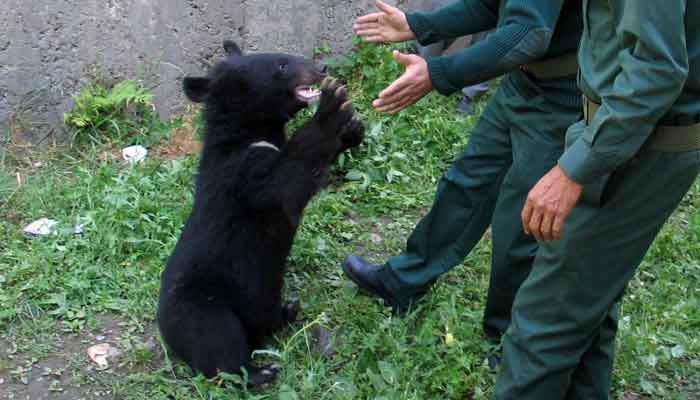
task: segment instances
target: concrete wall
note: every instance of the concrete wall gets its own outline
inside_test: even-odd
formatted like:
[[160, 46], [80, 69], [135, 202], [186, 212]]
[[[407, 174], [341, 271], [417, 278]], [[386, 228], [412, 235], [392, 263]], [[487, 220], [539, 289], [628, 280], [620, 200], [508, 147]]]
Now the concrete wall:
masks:
[[[371, 0], [127, 0], [4, 0], [0, 12], [0, 135], [6, 135], [9, 126], [20, 127], [30, 141], [38, 142], [47, 137], [61, 137], [60, 121], [64, 112], [72, 106], [71, 96], [77, 93], [84, 83], [98, 76], [114, 79], [140, 79], [154, 92], [156, 104], [163, 117], [179, 112], [186, 103], [181, 95], [180, 80], [183, 75], [203, 73], [209, 59], [221, 53], [220, 46], [224, 38], [234, 39], [247, 51], [282, 51], [312, 56], [313, 49], [325, 42], [340, 53], [349, 49], [352, 21], [357, 16], [373, 8]], [[398, 1], [404, 9], [414, 9], [426, 0]]]

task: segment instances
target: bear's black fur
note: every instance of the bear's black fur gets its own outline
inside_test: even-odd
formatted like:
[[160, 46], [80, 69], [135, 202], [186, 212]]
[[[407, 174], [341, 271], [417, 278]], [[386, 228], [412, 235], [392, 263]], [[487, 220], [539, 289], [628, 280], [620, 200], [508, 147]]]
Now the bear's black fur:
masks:
[[161, 334], [171, 351], [194, 369], [211, 378], [219, 372], [240, 373], [245, 366], [251, 386], [273, 380], [278, 369], [272, 367], [256, 367], [250, 364], [252, 350], [260, 347], [264, 338], [296, 317], [299, 303], [282, 303], [282, 290], [285, 265], [304, 207], [319, 188], [330, 166], [341, 152], [360, 143], [363, 137], [364, 126], [354, 115], [345, 90], [332, 80], [326, 79], [321, 86], [320, 102], [315, 115], [288, 140], [285, 134], [285, 125], [307, 102], [314, 93], [308, 86], [319, 82], [323, 76], [309, 60], [284, 54], [243, 55], [235, 42], [224, 42], [227, 57], [214, 66], [207, 77], [186, 77], [183, 89], [190, 100], [205, 103], [206, 132], [196, 185], [193, 209], [163, 273], [158, 308], [158, 321]]

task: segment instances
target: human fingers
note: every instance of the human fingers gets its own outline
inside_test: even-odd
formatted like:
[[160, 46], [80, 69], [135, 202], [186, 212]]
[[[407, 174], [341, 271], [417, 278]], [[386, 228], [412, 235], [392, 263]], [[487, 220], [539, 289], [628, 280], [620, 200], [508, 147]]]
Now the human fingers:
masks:
[[355, 30], [354, 33], [359, 36], [367, 37], [376, 36], [381, 36], [381, 32], [379, 29], [373, 28], [367, 28], [365, 29]]
[[399, 92], [402, 94], [399, 96], [397, 96], [390, 100], [386, 100], [382, 99], [382, 100], [374, 105], [376, 110], [382, 112], [387, 112], [401, 106], [408, 101], [413, 98], [413, 97], [409, 91]]
[[406, 89], [410, 84], [409, 79], [406, 72], [404, 74], [387, 87], [380, 92], [378, 96], [378, 100], [382, 100], [388, 98], [390, 98], [396, 94]]
[[383, 36], [379, 35], [377, 36], [364, 37], [364, 41], [366, 42], [373, 43], [385, 43], [387, 42], [384, 38]]
[[542, 219], [543, 215], [538, 208], [534, 208], [533, 212], [528, 223], [528, 228], [530, 232], [536, 239], [539, 242], [543, 240], [541, 229]]
[[544, 241], [549, 241], [553, 240], [552, 227], [554, 219], [554, 215], [549, 212], [545, 212], [542, 217], [542, 221], [540, 225], [540, 229], [541, 235]]
[[418, 61], [419, 56], [409, 54], [405, 54], [398, 51], [399, 50], [394, 50], [392, 53], [392, 58], [393, 56], [394, 60], [405, 66], [409, 66], [413, 64]]
[[375, 3], [376, 7], [382, 11], [389, 14], [396, 13], [394, 12], [399, 11], [397, 8], [390, 5], [380, 0], [376, 0]]
[[376, 13], [372, 13], [361, 16], [356, 18], [355, 23], [355, 25], [358, 25], [374, 23], [375, 24], [379, 22], [379, 17], [383, 15], [385, 13], [379, 12], [374, 12]]
[[529, 228], [529, 222], [531, 218], [534, 209], [532, 201], [528, 199], [525, 204], [521, 213], [521, 220], [524, 232], [529, 235], [531, 235]]
[[388, 114], [395, 114], [415, 103], [420, 99], [416, 96], [408, 96], [403, 99], [392, 104], [392, 108], [387, 108], [384, 112]]

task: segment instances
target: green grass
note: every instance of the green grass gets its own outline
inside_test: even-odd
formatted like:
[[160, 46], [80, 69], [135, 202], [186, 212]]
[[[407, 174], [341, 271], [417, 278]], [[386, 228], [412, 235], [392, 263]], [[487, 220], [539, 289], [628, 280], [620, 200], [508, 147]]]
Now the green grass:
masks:
[[[6, 382], [0, 385], [0, 393], [23, 390], [22, 379], [35, 382], [44, 364], [62, 354], [62, 372], [53, 390], [77, 390], [88, 398], [143, 399], [281, 399], [452, 399], [489, 398], [496, 377], [483, 362], [490, 352], [480, 328], [489, 272], [490, 242], [486, 237], [460, 266], [444, 276], [416, 310], [404, 318], [394, 317], [378, 300], [363, 296], [340, 272], [339, 263], [344, 255], [358, 251], [378, 262], [399, 251], [415, 223], [430, 205], [438, 178], [464, 146], [476, 117], [460, 118], [453, 110], [456, 99], [432, 95], [395, 117], [378, 115], [368, 107], [377, 92], [400, 73], [385, 48], [364, 47], [340, 64], [357, 108], [367, 123], [367, 141], [358, 151], [342, 156], [331, 187], [319, 194], [308, 207], [289, 262], [286, 291], [302, 300], [302, 320], [277, 335], [260, 359], [278, 362], [284, 367], [278, 383], [251, 393], [240, 387], [238, 377], [224, 376], [220, 382], [193, 376], [186, 366], [168, 358], [161, 346], [146, 347], [146, 338], [154, 334], [153, 321], [161, 272], [190, 208], [197, 159], [161, 160], [150, 158], [144, 165], [124, 166], [112, 161], [96, 161], [98, 147], [37, 157], [43, 166], [23, 171], [24, 183], [18, 189], [14, 178], [18, 164], [3, 163], [0, 178], [0, 375]], [[649, 398], [688, 399], [700, 397], [700, 187], [696, 185], [654, 243], [625, 298], [614, 378], [615, 398], [637, 392]], [[119, 333], [115, 343], [126, 352], [119, 365], [101, 373], [92, 369], [84, 351], [108, 323]], [[59, 235], [30, 239], [20, 232], [23, 225], [44, 216], [60, 221]], [[333, 332], [335, 354], [325, 357], [315, 350], [312, 335], [318, 325]], [[83, 236], [71, 233], [74, 223], [84, 224]], [[448, 332], [455, 340], [447, 345], [444, 338]]]

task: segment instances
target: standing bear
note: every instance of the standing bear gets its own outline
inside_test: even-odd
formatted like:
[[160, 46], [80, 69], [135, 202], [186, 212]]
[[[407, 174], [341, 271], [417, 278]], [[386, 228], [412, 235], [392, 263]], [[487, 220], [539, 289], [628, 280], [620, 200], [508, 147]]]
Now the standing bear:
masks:
[[[322, 185], [330, 167], [340, 153], [361, 143], [365, 127], [354, 114], [345, 89], [330, 79], [323, 80], [320, 91], [311, 87], [321, 82], [322, 74], [312, 61], [285, 54], [264, 54], [244, 55], [234, 42], [225, 41], [226, 57], [214, 66], [206, 77], [186, 77], [183, 84], [185, 94], [191, 101], [204, 103], [206, 130], [196, 184], [193, 208], [162, 276], [157, 318], [162, 337], [172, 352], [195, 370], [211, 378], [219, 372], [240, 373], [245, 367], [250, 385], [259, 385], [274, 379], [278, 371], [275, 366], [257, 367], [251, 364], [251, 351], [262, 346], [264, 339], [297, 317], [298, 303], [282, 301], [282, 290], [286, 262], [305, 206]], [[298, 112], [320, 96], [320, 101], [313, 117], [288, 139], [284, 125]]]

